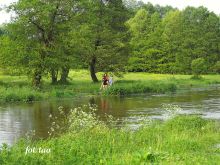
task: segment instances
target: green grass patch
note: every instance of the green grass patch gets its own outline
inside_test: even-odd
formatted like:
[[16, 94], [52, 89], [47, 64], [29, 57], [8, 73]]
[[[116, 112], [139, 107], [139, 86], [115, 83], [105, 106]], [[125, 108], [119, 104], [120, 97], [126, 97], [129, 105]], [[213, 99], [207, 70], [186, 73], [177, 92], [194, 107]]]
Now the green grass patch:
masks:
[[1, 88], [0, 89], [0, 100], [4, 102], [16, 102], [20, 101], [24, 102], [28, 102], [41, 100], [47, 96], [45, 94], [30, 87], [13, 87], [5, 88], [7, 87], [3, 87]]
[[132, 94], [151, 93], [160, 93], [171, 92], [175, 92], [177, 88], [176, 84], [172, 83], [165, 83], [157, 81], [145, 81], [147, 82], [139, 81], [132, 81], [120, 80], [114, 85], [103, 92], [105, 96], [106, 95], [128, 95]]

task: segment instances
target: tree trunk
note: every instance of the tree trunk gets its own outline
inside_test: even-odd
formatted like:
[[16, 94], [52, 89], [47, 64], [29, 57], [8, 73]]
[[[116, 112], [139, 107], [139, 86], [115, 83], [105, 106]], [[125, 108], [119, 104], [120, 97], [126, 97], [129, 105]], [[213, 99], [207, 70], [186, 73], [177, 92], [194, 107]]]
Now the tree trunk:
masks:
[[69, 72], [69, 68], [63, 67], [62, 69], [60, 81], [58, 81], [64, 84], [68, 83], [67, 79], [68, 77]]
[[96, 59], [93, 57], [90, 64], [90, 73], [92, 80], [94, 83], [98, 82], [98, 81], [95, 70]]
[[57, 71], [53, 69], [51, 71], [51, 78], [52, 84], [56, 84], [57, 82]]
[[41, 76], [41, 71], [37, 70], [34, 72], [33, 79], [32, 83], [34, 87], [39, 88], [40, 88], [42, 75]]

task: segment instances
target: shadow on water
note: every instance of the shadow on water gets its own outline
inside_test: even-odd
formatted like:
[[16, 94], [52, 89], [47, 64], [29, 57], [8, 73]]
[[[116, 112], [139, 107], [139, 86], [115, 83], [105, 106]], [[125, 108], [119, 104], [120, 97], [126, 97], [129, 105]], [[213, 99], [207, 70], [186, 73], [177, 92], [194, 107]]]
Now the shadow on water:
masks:
[[27, 104], [25, 103], [20, 103], [0, 106], [0, 144], [3, 143], [13, 144], [18, 138], [23, 136], [27, 131], [34, 130], [36, 131], [36, 138], [44, 138], [48, 137], [48, 132], [51, 122], [49, 118], [49, 114], [56, 115], [59, 119], [58, 108], [59, 106], [63, 106], [65, 111], [68, 112], [72, 108], [80, 106], [83, 104], [95, 104], [99, 107], [97, 113], [101, 119], [105, 120], [105, 113], [119, 119], [116, 124], [118, 126], [122, 126], [124, 120], [128, 121], [131, 125], [135, 125], [143, 115], [153, 119], [162, 119], [164, 111], [161, 104], [173, 104], [178, 105], [184, 110], [180, 113], [189, 114], [199, 114], [206, 118], [220, 119], [220, 88], [218, 87], [208, 89], [194, 89], [176, 93], [177, 94], [149, 95], [139, 95], [123, 97], [104, 97], [96, 96], [80, 97], [72, 99], [47, 101], [35, 102]]

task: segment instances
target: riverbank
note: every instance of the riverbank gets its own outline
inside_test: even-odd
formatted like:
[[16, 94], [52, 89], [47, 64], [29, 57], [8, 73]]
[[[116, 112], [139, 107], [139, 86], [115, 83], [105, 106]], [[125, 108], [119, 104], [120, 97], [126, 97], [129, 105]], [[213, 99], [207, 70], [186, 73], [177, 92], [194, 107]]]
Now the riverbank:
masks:
[[[69, 77], [70, 77], [68, 85], [51, 85], [49, 80], [44, 78], [43, 82], [42, 89], [38, 90], [33, 89], [30, 84], [30, 80], [25, 76], [14, 76], [0, 75], [0, 102], [20, 102], [18, 101], [26, 102], [43, 100], [47, 99], [66, 98], [71, 98], [80, 95], [86, 94], [97, 95], [101, 94], [106, 95], [122, 95], [150, 93], [159, 93], [174, 92], [181, 88], [202, 87], [207, 86], [213, 84], [220, 84], [220, 75], [205, 75], [200, 79], [192, 79], [190, 75], [180, 75], [160, 74], [138, 73], [129, 73], [125, 74], [123, 78], [115, 78], [114, 86], [103, 92], [100, 91], [100, 83], [92, 83], [88, 71], [84, 70], [77, 71], [71, 71]], [[102, 73], [98, 73], [98, 78], [101, 79]]]
[[[45, 140], [35, 141], [21, 140], [10, 148], [6, 145], [2, 145], [0, 153], [0, 164], [45, 164], [49, 165], [70, 164], [119, 164], [123, 165], [132, 164], [137, 165], [146, 163], [163, 164], [201, 164], [212, 165], [220, 162], [220, 150], [219, 146], [220, 138], [219, 132], [220, 128], [219, 122], [210, 120], [206, 120], [196, 116], [178, 116], [163, 122], [156, 121], [144, 126], [138, 130], [134, 131], [127, 129], [115, 129], [107, 127], [103, 124], [95, 121], [93, 117], [83, 114], [87, 120], [77, 118], [76, 122], [72, 123], [68, 132], [58, 137]], [[49, 153], [42, 153], [38, 149], [43, 149]], [[84, 120], [84, 125], [80, 125], [80, 121]]]

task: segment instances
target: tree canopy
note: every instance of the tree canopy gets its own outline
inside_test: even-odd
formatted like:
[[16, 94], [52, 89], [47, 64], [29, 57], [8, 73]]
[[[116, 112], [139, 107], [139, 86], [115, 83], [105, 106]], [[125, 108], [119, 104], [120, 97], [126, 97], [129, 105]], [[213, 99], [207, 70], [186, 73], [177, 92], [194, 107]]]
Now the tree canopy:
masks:
[[148, 7], [144, 7], [138, 10], [136, 14], [128, 21], [129, 29], [132, 34], [130, 43], [133, 51], [129, 61], [128, 69], [131, 71], [142, 71], [162, 73], [183, 73], [188, 74], [192, 73], [191, 62], [198, 58], [204, 58], [207, 68], [206, 73], [213, 71], [212, 66], [220, 59], [220, 49], [219, 45], [220, 37], [220, 17], [203, 7], [193, 8], [195, 7], [188, 7], [182, 11], [168, 7], [165, 9], [159, 9], [158, 6], [152, 6], [148, 5]]

